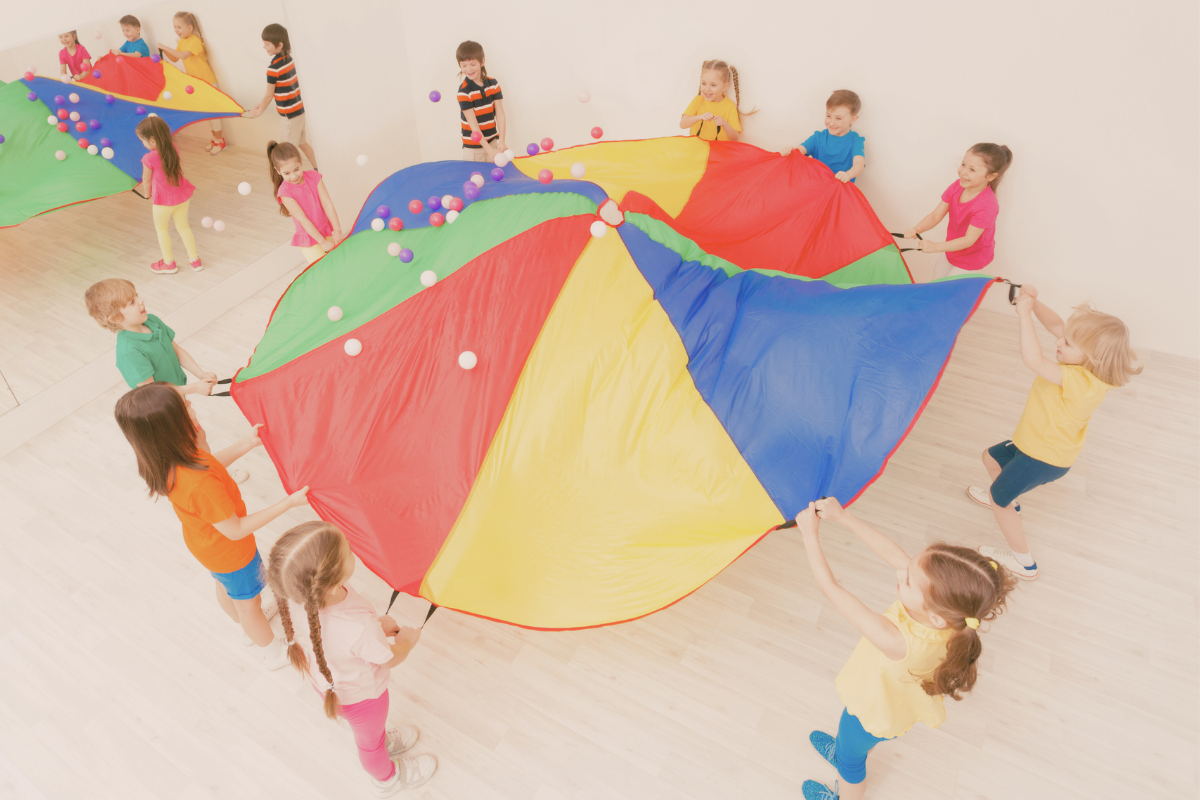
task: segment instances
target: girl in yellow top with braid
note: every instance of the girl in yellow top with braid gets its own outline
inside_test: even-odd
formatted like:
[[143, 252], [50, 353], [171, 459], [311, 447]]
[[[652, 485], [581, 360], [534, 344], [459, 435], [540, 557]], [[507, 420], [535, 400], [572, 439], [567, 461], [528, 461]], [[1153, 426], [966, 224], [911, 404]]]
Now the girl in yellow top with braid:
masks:
[[[741, 134], [741, 121], [739, 116], [740, 92], [737, 69], [721, 60], [709, 60], [702, 64], [701, 81], [698, 94], [690, 103], [681, 117], [680, 128], [689, 129], [689, 135], [695, 135], [704, 140], [737, 141]], [[727, 95], [732, 87], [733, 100]], [[757, 111], [744, 112], [747, 117]]]
[[[173, 18], [173, 27], [178, 39], [177, 47], [171, 48], [161, 42], [157, 48], [174, 61], [182, 61], [187, 73], [216, 87], [217, 79], [210, 65], [201, 27], [198, 18], [192, 12], [177, 12]], [[213, 140], [204, 149], [215, 156], [226, 148], [221, 120], [216, 117], [210, 121]]]
[[[836, 736], [817, 730], [809, 736], [813, 747], [835, 768], [845, 784], [829, 786], [809, 779], [801, 786], [805, 800], [856, 800], [865, 797], [866, 757], [876, 743], [902, 735], [918, 721], [935, 728], [944, 721], [943, 694], [956, 700], [975, 685], [981, 648], [979, 625], [1002, 614], [1007, 595], [1017, 583], [1010, 573], [976, 551], [943, 543], [932, 544], [911, 558], [894, 542], [842, 508], [836, 499], [820, 499], [796, 518], [816, 583], [828, 600], [863, 636], [835, 683], [845, 705]], [[840, 523], [859, 536], [875, 553], [897, 571], [896, 602], [879, 615], [837, 582], [821, 549], [819, 531], [821, 519]]]

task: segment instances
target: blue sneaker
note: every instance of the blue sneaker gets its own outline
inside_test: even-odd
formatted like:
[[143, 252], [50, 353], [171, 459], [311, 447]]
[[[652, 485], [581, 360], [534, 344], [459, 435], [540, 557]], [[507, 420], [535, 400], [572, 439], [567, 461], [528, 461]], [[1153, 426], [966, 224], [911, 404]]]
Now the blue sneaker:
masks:
[[813, 747], [828, 763], [837, 768], [837, 764], [835, 754], [835, 738], [829, 734], [821, 731], [813, 731], [810, 735], [809, 740]]
[[832, 788], [828, 786], [813, 780], [806, 780], [802, 785], [802, 793], [805, 800], [838, 800], [839, 794], [839, 786], [836, 780]]

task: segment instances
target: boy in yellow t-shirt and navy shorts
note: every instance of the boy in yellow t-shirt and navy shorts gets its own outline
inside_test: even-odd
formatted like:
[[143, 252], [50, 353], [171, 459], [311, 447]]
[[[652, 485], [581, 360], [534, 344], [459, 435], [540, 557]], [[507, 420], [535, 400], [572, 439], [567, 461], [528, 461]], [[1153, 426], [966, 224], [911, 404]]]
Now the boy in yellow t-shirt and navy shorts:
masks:
[[[975, 501], [992, 509], [1010, 549], [979, 547], [981, 553], [1011, 570], [1020, 578], [1036, 578], [1038, 570], [1025, 538], [1017, 498], [1032, 488], [1063, 478], [1073, 465], [1085, 441], [1089, 420], [1110, 389], [1123, 385], [1142, 368], [1133, 366], [1137, 354], [1130, 348], [1128, 329], [1119, 319], [1081, 304], [1066, 322], [1038, 300], [1036, 287], [1025, 285], [1016, 301], [1020, 324], [1020, 346], [1024, 364], [1037, 373], [1023, 413], [1011, 440], [992, 446], [983, 453], [983, 461], [993, 481], [990, 487], [968, 486], [967, 493]], [[1056, 338], [1056, 361], [1044, 357], [1033, 323], [1034, 315]]]

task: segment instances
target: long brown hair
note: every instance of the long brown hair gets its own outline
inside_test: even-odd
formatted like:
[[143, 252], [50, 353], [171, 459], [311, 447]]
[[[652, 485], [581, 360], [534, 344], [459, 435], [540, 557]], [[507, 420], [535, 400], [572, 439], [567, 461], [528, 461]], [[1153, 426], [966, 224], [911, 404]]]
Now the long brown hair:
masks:
[[735, 94], [735, 106], [741, 116], [749, 116], [757, 113], [757, 109], [742, 111], [740, 107], [740, 88], [738, 72], [735, 67], [722, 60], [708, 60], [702, 63], [701, 78], [707, 71], [715, 71], [722, 76], [722, 80], [727, 84], [732, 83]]
[[978, 625], [996, 618], [1003, 612], [1008, 593], [1015, 587], [1016, 579], [1009, 571], [972, 549], [937, 542], [926, 549], [921, 565], [930, 582], [930, 590], [924, 594], [927, 610], [942, 617], [954, 633], [948, 642], [946, 656], [930, 676], [925, 677], [921, 685], [926, 693], [933, 696], [948, 695], [955, 700], [960, 700], [960, 693], [971, 691], [977, 679], [977, 662], [983, 650]]
[[278, 191], [284, 180], [277, 166], [294, 159], [303, 163], [299, 149], [294, 145], [288, 142], [280, 143], [272, 140], [267, 146], [267, 152], [274, 195], [278, 202], [279, 210], [281, 215], [290, 217], [291, 215], [285, 204], [278, 197]]
[[333, 678], [326, 662], [322, 644], [319, 610], [324, 607], [327, 593], [338, 586], [344, 572], [343, 549], [344, 536], [336, 526], [322, 521], [310, 521], [292, 528], [277, 540], [271, 551], [265, 579], [277, 598], [280, 617], [288, 645], [289, 662], [303, 674], [309, 674], [309, 664], [300, 644], [295, 641], [294, 628], [288, 601], [295, 602], [305, 608], [313, 651], [319, 671], [329, 685], [324, 697], [324, 711], [329, 718], [336, 720], [340, 714], [340, 703], [333, 687]]
[[173, 19], [182, 19], [193, 28], [194, 33], [203, 43], [204, 37], [200, 24], [196, 15], [190, 12], [183, 11], [175, 13]]
[[485, 85], [488, 78], [486, 67], [483, 63], [485, 58], [484, 51], [482, 45], [475, 41], [467, 40], [459, 44], [456, 50], [456, 63], [471, 60], [479, 60], [481, 67], [480, 71], [483, 82]]
[[151, 496], [165, 496], [174, 488], [175, 470], [179, 468], [206, 470], [207, 466], [201, 462], [196, 429], [188, 412], [185, 400], [176, 388], [169, 383], [159, 381], [134, 388], [119, 399], [114, 412], [117, 423], [134, 450], [140, 475], [147, 485]]
[[171, 132], [167, 124], [158, 115], [142, 119], [137, 125], [135, 131], [141, 138], [153, 141], [158, 152], [163, 166], [163, 171], [171, 186], [178, 186], [182, 177], [182, 171], [179, 155], [173, 143]]
[[985, 162], [989, 174], [994, 173], [997, 175], [990, 183], [993, 193], [997, 192], [998, 188], [1005, 173], [1011, 164], [1013, 157], [1011, 150], [1007, 146], [990, 143], [977, 143], [970, 148], [968, 152], [978, 156]]

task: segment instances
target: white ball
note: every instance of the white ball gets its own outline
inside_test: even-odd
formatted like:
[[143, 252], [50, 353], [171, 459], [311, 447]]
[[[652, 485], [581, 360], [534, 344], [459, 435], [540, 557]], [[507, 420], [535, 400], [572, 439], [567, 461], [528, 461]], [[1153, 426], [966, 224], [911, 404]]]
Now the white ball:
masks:
[[220, 220], [216, 220], [213, 224], [213, 229], [218, 232], [224, 231], [225, 227], [225, 223]]
[[586, 166], [581, 162], [576, 162], [571, 167], [570, 172], [573, 178], [582, 179], [586, 173]]
[[511, 149], [505, 149], [504, 154], [510, 162], [515, 158], [514, 151]]
[[60, 79], [62, 83], [67, 84], [72, 83], [72, 76], [68, 75], [62, 75]]
[[251, 185], [247, 182], [242, 182], [238, 184], [237, 190], [240, 194], [245, 196], [250, 194], [252, 190]]
[[448, 209], [453, 196], [448, 194], [441, 197], [441, 203], [442, 209]]
[[146, 116], [151, 117], [156, 117], [158, 116], [155, 112], [151, 112]]
[[94, 144], [87, 147], [87, 152], [92, 155], [97, 155], [99, 152], [99, 148]]
[[578, 97], [579, 103], [586, 103], [590, 101], [591, 97], [590, 92], [584, 90], [579, 93]]
[[335, 305], [330, 307], [327, 312], [328, 319], [335, 322], [341, 320], [343, 316], [343, 311], [340, 307]]
[[477, 365], [478, 361], [476, 354], [470, 351], [463, 351], [458, 358], [458, 363], [461, 368], [468, 370], [472, 369]]
[[[483, 188], [485, 181], [482, 175], [473, 175], [470, 180], [475, 184], [477, 188]], [[55, 122], [54, 118], [50, 118]]]
[[398, 257], [402, 249], [401, 246], [398, 242], [393, 242], [388, 244], [387, 249], [388, 254], [393, 257]]
[[165, 100], [171, 100], [173, 96], [172, 92], [168, 90], [164, 90], [162, 93], [162, 98]]
[[426, 270], [420, 274], [420, 281], [424, 287], [432, 287], [437, 281], [437, 274], [431, 270]]
[[378, 232], [384, 230], [386, 225], [383, 219], [378, 217], [372, 220], [371, 225], [372, 230]]
[[455, 210], [449, 210], [445, 215], [445, 221], [448, 225], [452, 223], [459, 217], [459, 212]]
[[344, 350], [348, 356], [356, 356], [362, 352], [362, 344], [359, 340], [351, 338], [346, 340], [344, 344]]
[[50, 115], [47, 119], [48, 123], [53, 126], [56, 126], [59, 120], [55, 115]]
[[76, 93], [70, 93], [68, 98], [71, 103], [78, 103], [80, 99], [79, 95]]
[[80, 115], [77, 111], [72, 111], [69, 115], [69, 120], [76, 122], [80, 120]]
[[599, 238], [606, 235], [608, 226], [601, 220], [595, 220], [590, 226], [590, 232], [593, 237]]
[[356, 161], [357, 165], [361, 167], [366, 165], [368, 162], [368, 158], [365, 154], [363, 155], [358, 155]]
[[201, 223], [204, 228], [210, 228], [213, 226], [214, 222], [211, 217], [206, 216], [202, 218]]
[[101, 155], [106, 159], [111, 160], [114, 156], [114, 150], [110, 147], [104, 147], [101, 151]]
[[102, 39], [103, 35], [101, 31], [96, 31], [94, 34], [94, 38], [98, 40]]
[[496, 166], [502, 168], [508, 164], [510, 160], [506, 153], [497, 153], [494, 158], [493, 161]]
[[59, 150], [55, 152], [56, 159], [62, 161], [66, 159], [66, 154], [64, 150]]
[[36, 77], [37, 70], [36, 66], [32, 65], [30, 65], [26, 67], [25, 71], [28, 72], [34, 73]]

